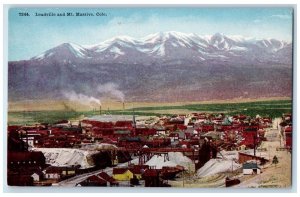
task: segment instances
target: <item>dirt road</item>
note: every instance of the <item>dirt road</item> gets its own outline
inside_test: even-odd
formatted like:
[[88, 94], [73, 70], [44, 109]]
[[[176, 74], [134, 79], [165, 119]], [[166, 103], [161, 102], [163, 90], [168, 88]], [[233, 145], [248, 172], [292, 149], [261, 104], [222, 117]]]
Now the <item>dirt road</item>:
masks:
[[[273, 123], [273, 128], [267, 129], [265, 136], [268, 139], [262, 143], [260, 147], [267, 149], [267, 153], [270, 161], [266, 165], [262, 167], [262, 174], [247, 177], [248, 175], [243, 176], [241, 184], [234, 186], [237, 187], [243, 188], [256, 187], [254, 188], [261, 187], [280, 187], [278, 188], [287, 187], [291, 187], [292, 171], [291, 164], [292, 166], [292, 157], [291, 153], [286, 150], [278, 150], [276, 149], [283, 146], [283, 142], [282, 137], [280, 133], [279, 127], [277, 127], [280, 120], [276, 118]], [[275, 154], [278, 159], [279, 163], [276, 165], [272, 164], [272, 161]]]

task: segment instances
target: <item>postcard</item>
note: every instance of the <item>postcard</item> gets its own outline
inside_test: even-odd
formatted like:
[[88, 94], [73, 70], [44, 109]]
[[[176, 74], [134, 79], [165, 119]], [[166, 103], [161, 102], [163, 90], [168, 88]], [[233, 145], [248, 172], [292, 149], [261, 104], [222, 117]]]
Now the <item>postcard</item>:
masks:
[[90, 7], [32, 6], [15, 6], [8, 7], [8, 52], [7, 73], [8, 77], [7, 148], [7, 186], [50, 186], [49, 191], [54, 187], [133, 187], [140, 187], [204, 188], [292, 188], [293, 130], [292, 98], [293, 92], [293, 46], [294, 6], [273, 7], [221, 6], [134, 7], [126, 6], [112, 7], [95, 5]]

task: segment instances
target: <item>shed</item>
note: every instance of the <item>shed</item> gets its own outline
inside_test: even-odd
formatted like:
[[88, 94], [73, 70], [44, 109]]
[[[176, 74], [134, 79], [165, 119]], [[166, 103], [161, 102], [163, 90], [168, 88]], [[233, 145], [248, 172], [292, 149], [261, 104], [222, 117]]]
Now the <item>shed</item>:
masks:
[[32, 177], [34, 182], [38, 182], [42, 180], [43, 179], [43, 175], [44, 175], [41, 171], [37, 171], [35, 172], [30, 176]]
[[244, 163], [243, 166], [243, 174], [246, 175], [259, 174], [261, 173], [261, 169], [259, 168], [257, 163], [251, 162], [253, 163]]

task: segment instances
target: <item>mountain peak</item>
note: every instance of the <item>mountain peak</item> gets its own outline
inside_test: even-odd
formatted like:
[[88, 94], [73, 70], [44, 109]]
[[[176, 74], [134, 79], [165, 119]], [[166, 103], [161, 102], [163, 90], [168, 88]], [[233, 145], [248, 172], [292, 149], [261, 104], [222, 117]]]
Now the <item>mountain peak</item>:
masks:
[[224, 37], [225, 35], [223, 34], [225, 33], [217, 32], [212, 36], [215, 37]]
[[86, 58], [87, 54], [87, 49], [77, 44], [73, 43], [63, 43], [51, 49], [44, 52], [39, 55], [32, 58], [30, 59], [35, 60], [41, 60], [46, 58], [50, 58], [54, 57], [55, 59], [59, 60], [59, 58], [65, 59], [80, 58]]
[[180, 60], [185, 60], [193, 62], [200, 62], [213, 60], [216, 61], [225, 59], [230, 60], [239, 59], [244, 59], [244, 61], [251, 61], [256, 60], [260, 62], [270, 61], [281, 62], [287, 58], [274, 53], [281, 51], [281, 54], [286, 54], [291, 50], [285, 48], [291, 48], [290, 44], [274, 39], [251, 39], [240, 36], [227, 36], [222, 33], [216, 33], [211, 36], [202, 36], [192, 33], [185, 33], [173, 31], [167, 31], [165, 32], [158, 32], [139, 39], [136, 39], [129, 36], [117, 36], [98, 44], [84, 47], [74, 43], [64, 43], [41, 54], [31, 59], [36, 60], [46, 60], [53, 61], [53, 59], [57, 61], [64, 60], [80, 60], [89, 59], [96, 62], [115, 63], [134, 63], [149, 64], [161, 62]]

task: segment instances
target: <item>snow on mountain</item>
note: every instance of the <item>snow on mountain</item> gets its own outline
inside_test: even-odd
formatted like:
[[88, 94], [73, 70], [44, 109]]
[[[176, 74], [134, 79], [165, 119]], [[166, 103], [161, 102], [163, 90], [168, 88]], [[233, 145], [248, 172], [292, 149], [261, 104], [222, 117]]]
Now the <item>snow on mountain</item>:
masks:
[[[177, 60], [187, 60], [195, 62], [223, 59], [227, 59], [239, 57], [244, 58], [248, 61], [258, 61], [262, 62], [268, 60], [278, 62], [281, 58], [287, 59], [278, 55], [290, 52], [285, 48], [291, 48], [290, 44], [286, 42], [273, 39], [264, 39], [260, 40], [252, 38], [247, 38], [240, 36], [229, 36], [219, 33], [209, 36], [202, 36], [192, 33], [190, 34], [172, 31], [169, 32], [161, 32], [149, 35], [143, 38], [137, 39], [127, 36], [121, 36], [115, 37], [95, 45], [85, 47], [72, 43], [65, 43], [32, 58], [32, 60], [44, 61], [53, 60], [61, 61], [66, 59], [72, 61], [81, 60], [92, 60], [96, 62], [107, 63], [142, 63], [144, 64]], [[279, 51], [286, 51], [279, 53]]]
[[49, 50], [48, 50], [41, 54], [30, 59], [35, 60], [42, 60], [47, 58], [51, 58], [60, 59], [58, 58], [64, 59], [68, 58], [69, 59], [76, 58], [80, 58], [84, 59], [89, 57], [88, 51], [90, 50], [88, 49], [87, 49], [77, 44], [71, 43], [64, 43], [62, 44]]

